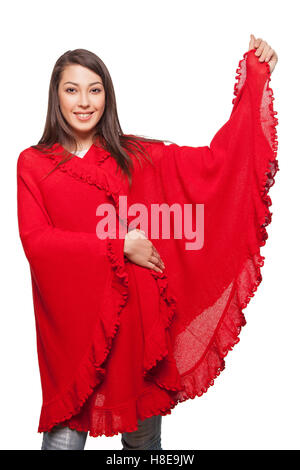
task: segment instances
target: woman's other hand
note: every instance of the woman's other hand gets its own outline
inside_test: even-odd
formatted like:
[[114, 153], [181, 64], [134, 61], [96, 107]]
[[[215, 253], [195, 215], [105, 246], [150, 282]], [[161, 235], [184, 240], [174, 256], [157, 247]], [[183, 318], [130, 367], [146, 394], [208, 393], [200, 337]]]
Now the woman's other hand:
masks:
[[256, 50], [255, 54], [258, 58], [259, 56], [259, 61], [262, 62], [264, 61], [268, 63], [270, 68], [270, 73], [272, 73], [278, 61], [278, 57], [276, 52], [271, 47], [268, 43], [260, 38], [256, 39], [254, 35], [252, 34], [250, 35], [249, 50], [255, 48]]
[[124, 253], [127, 258], [132, 262], [138, 265], [152, 269], [158, 272], [162, 272], [165, 266], [158, 252], [150, 240], [149, 241], [145, 235], [145, 232], [138, 229], [134, 229], [129, 232], [125, 235], [124, 249]]

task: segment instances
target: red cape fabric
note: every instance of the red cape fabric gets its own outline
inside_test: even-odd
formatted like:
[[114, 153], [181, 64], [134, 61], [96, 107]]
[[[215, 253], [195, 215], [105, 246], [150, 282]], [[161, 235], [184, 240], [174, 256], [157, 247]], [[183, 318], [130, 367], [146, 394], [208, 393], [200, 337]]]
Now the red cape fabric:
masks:
[[[135, 157], [132, 188], [121, 176], [114, 158], [105, 150], [93, 144], [82, 159], [75, 155], [45, 178], [41, 179], [63, 158], [57, 153], [64, 149], [58, 142], [48, 155], [30, 147], [21, 152], [17, 161], [18, 215], [20, 237], [30, 268], [37, 337], [37, 347], [43, 398], [38, 432], [48, 431], [57, 424], [89, 432], [91, 436], [110, 435], [137, 430], [137, 420], [160, 414], [167, 415], [179, 403], [203, 394], [224, 368], [224, 357], [238, 341], [241, 328], [245, 323], [243, 311], [262, 280], [260, 269], [265, 262], [259, 251], [268, 237], [266, 227], [271, 221], [269, 190], [278, 169], [276, 124], [269, 65], [258, 61], [254, 49], [245, 53], [238, 66], [234, 92], [233, 105], [229, 119], [215, 135], [209, 146], [198, 147], [145, 143], [154, 165], [144, 160], [141, 167]], [[100, 219], [95, 210], [102, 203], [113, 203], [120, 217], [120, 196], [127, 196], [127, 207], [138, 202], [148, 208], [148, 220], [141, 220], [151, 226], [151, 207], [155, 204], [203, 205], [202, 224], [204, 243], [199, 249], [186, 249], [187, 238], [175, 238], [178, 222], [171, 218], [170, 238], [151, 238], [151, 232], [146, 233], [161, 255], [166, 267], [162, 274], [130, 262], [124, 255], [124, 238], [110, 236], [105, 239], [98, 238], [95, 228]], [[133, 214], [128, 214], [127, 229], [134, 218]], [[136, 225], [147, 232], [146, 225]]]

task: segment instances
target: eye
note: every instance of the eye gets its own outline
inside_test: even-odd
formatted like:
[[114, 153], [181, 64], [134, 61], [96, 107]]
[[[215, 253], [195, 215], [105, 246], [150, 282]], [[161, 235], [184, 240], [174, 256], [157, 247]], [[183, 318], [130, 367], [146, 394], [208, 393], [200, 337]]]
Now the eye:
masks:
[[[66, 92], [69, 92], [69, 90], [74, 90], [76, 89], [70, 87], [66, 89]], [[93, 89], [91, 90], [93, 91], [97, 90], [95, 91], [101, 92], [102, 90], [98, 88]]]

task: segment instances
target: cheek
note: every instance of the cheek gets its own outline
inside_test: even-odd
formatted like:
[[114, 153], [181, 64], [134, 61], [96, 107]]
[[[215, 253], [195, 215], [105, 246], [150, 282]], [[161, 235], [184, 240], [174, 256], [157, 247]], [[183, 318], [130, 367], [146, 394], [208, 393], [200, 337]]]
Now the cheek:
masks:
[[62, 110], [69, 111], [71, 111], [73, 107], [73, 101], [71, 96], [66, 94], [61, 94], [59, 98], [60, 102], [60, 106]]
[[95, 106], [99, 112], [103, 112], [103, 111], [105, 107], [105, 97], [103, 94], [100, 98], [99, 96], [95, 104]]

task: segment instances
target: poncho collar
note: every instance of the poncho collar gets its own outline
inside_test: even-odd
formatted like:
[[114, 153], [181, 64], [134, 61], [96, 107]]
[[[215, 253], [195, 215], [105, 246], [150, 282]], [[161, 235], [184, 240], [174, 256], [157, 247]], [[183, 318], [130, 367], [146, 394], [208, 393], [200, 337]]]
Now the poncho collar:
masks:
[[71, 158], [56, 168], [67, 173], [76, 179], [80, 179], [90, 184], [93, 184], [99, 188], [116, 195], [121, 194], [126, 194], [128, 189], [128, 184], [125, 179], [120, 177], [120, 171], [117, 172], [117, 163], [110, 153], [102, 147], [92, 144], [86, 153], [82, 158], [66, 150], [60, 143], [56, 142], [51, 148], [51, 151], [45, 155], [52, 161], [55, 166], [67, 156]]
[[96, 143], [92, 143], [91, 145], [83, 157], [79, 157], [79, 156], [69, 151], [58, 142], [55, 143], [52, 148], [56, 152], [68, 154], [77, 160], [85, 162], [89, 162], [93, 161], [95, 164], [100, 166], [108, 157], [111, 157], [111, 154], [100, 145], [99, 139]]

